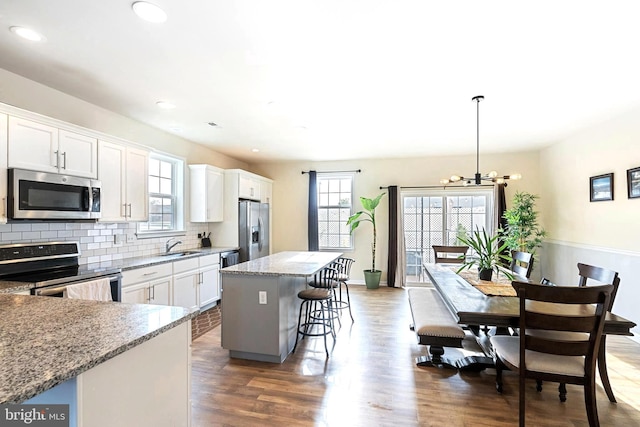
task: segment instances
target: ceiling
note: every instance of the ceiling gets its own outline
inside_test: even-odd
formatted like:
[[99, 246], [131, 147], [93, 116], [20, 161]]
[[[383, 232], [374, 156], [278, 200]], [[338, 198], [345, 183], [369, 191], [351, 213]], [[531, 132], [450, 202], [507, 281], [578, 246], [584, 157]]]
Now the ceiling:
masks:
[[[0, 67], [128, 117], [248, 162], [283, 160], [324, 160], [403, 157], [476, 153], [476, 104], [470, 99], [477, 94], [486, 96], [480, 107], [480, 148], [482, 152], [518, 151], [546, 146], [589, 125], [640, 106], [640, 58], [638, 54], [640, 1], [515, 1], [297, 0], [150, 0], [165, 10], [169, 19], [160, 25], [143, 21], [132, 12], [131, 0], [1, 0], [0, 5]], [[46, 36], [46, 42], [26, 42], [8, 30], [12, 26], [27, 26]], [[176, 108], [166, 111], [155, 106], [161, 99], [175, 104]]]

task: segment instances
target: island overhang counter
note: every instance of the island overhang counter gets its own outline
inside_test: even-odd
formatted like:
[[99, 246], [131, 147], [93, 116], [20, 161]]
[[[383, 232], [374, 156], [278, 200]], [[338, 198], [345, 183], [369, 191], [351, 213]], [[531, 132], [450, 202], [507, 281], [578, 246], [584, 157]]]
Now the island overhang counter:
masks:
[[287, 251], [221, 269], [222, 301], [222, 347], [230, 351], [230, 357], [277, 363], [282, 363], [292, 350], [295, 343], [297, 319], [300, 302], [296, 294], [306, 287], [311, 276], [341, 256], [340, 252], [307, 252]]

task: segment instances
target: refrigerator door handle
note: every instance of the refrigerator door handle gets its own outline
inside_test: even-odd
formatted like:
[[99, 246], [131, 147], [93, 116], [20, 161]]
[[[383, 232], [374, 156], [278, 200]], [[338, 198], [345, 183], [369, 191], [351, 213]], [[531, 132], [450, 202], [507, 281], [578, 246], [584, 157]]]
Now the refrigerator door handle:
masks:
[[258, 220], [258, 230], [259, 235], [258, 246], [259, 251], [262, 251], [263, 245], [263, 221], [261, 217], [259, 217]]

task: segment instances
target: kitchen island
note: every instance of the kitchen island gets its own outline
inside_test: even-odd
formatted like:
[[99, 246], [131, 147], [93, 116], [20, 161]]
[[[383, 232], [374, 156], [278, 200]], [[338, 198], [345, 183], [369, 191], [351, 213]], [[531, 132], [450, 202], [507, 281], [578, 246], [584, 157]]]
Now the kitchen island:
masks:
[[231, 357], [277, 363], [282, 363], [292, 350], [295, 343], [298, 312], [300, 304], [297, 293], [306, 287], [308, 280], [317, 272], [341, 256], [339, 252], [283, 252], [221, 269], [222, 291], [222, 347], [229, 350]]
[[0, 327], [0, 403], [64, 403], [70, 405], [70, 426], [102, 426], [125, 425], [148, 426], [188, 426], [190, 422], [190, 355], [191, 333], [190, 321], [197, 313], [178, 307], [130, 304], [6, 294], [0, 294], [0, 312], [2, 316]]

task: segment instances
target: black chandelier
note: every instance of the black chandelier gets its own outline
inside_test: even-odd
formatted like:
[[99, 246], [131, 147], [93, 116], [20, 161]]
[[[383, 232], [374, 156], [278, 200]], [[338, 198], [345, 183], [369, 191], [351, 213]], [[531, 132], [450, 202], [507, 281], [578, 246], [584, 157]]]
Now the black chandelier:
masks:
[[507, 180], [514, 180], [521, 179], [521, 174], [516, 174], [499, 176], [496, 171], [490, 171], [487, 175], [482, 175], [479, 170], [479, 105], [480, 101], [484, 99], [484, 95], [473, 96], [472, 101], [476, 101], [477, 105], [477, 128], [476, 172], [473, 178], [466, 177], [459, 175], [453, 175], [449, 178], [440, 180], [440, 183], [446, 186], [450, 184], [460, 183], [464, 186], [473, 185], [481, 185], [484, 180], [495, 184], [503, 184]]

